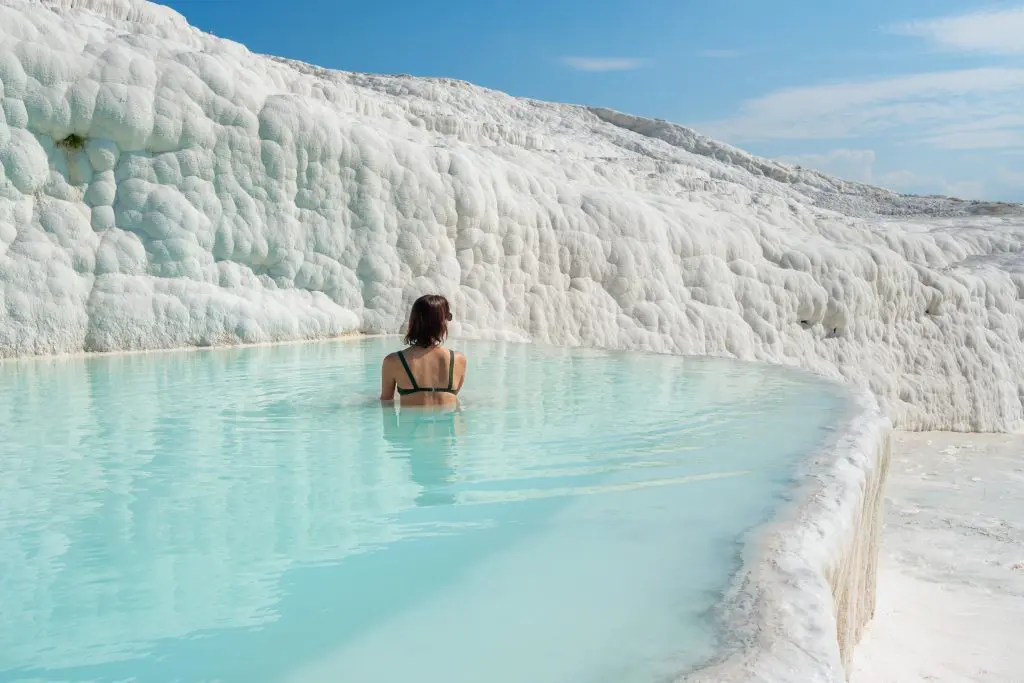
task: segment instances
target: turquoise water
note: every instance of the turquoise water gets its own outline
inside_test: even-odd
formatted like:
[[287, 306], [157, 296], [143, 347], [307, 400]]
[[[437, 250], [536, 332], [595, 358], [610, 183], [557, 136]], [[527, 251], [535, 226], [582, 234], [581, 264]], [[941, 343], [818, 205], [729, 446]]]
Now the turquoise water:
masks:
[[657, 683], [708, 656], [715, 638], [709, 612], [729, 584], [743, 532], [765, 521], [787, 493], [796, 461], [823, 443], [849, 407], [831, 385], [775, 368], [733, 362], [487, 343], [459, 344], [471, 361], [460, 413], [397, 412], [377, 402], [380, 360], [396, 340], [374, 340], [217, 351], [0, 362], [0, 681], [296, 683]]

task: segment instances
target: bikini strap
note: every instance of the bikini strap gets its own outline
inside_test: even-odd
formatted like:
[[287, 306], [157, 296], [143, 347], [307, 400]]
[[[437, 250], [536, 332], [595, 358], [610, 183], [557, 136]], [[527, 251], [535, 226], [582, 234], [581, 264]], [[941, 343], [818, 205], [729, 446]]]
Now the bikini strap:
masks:
[[448, 385], [447, 390], [452, 391], [454, 387], [453, 384], [454, 374], [455, 354], [454, 350], [450, 350], [449, 375], [448, 381]]
[[412, 372], [405, 358], [403, 351], [398, 351], [397, 355], [400, 360], [403, 367], [411, 383], [413, 391], [419, 389], [418, 385]]

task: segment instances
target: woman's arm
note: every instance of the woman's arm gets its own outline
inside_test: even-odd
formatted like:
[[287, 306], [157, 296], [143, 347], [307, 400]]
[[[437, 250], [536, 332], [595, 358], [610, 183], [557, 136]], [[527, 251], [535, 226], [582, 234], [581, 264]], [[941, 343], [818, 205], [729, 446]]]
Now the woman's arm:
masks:
[[381, 391], [380, 400], [386, 402], [393, 401], [395, 396], [396, 382], [392, 368], [392, 356], [390, 355], [384, 358], [381, 369]]

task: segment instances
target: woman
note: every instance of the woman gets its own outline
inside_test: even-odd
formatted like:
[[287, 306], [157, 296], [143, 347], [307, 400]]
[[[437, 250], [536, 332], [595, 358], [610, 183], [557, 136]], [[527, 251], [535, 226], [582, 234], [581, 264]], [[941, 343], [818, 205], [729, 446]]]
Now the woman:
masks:
[[382, 386], [380, 400], [392, 401], [397, 388], [401, 406], [445, 406], [458, 404], [457, 396], [464, 382], [467, 364], [465, 355], [444, 348], [442, 344], [447, 336], [447, 325], [452, 317], [447, 299], [440, 295], [425, 295], [416, 300], [411, 311], [405, 341], [408, 346], [405, 350], [390, 354], [384, 360], [382, 367]]

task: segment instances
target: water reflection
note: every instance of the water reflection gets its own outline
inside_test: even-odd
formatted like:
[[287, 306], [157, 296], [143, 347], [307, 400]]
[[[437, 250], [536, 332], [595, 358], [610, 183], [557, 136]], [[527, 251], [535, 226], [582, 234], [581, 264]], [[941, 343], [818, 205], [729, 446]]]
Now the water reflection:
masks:
[[411, 478], [421, 489], [415, 500], [416, 505], [423, 507], [455, 504], [456, 497], [452, 487], [455, 477], [454, 462], [459, 439], [466, 436], [466, 417], [461, 408], [431, 409], [404, 409], [399, 411], [390, 405], [383, 405], [381, 410], [383, 437], [392, 454], [407, 461]]

